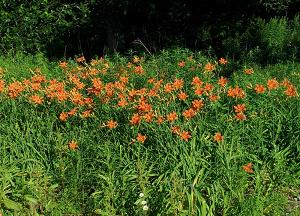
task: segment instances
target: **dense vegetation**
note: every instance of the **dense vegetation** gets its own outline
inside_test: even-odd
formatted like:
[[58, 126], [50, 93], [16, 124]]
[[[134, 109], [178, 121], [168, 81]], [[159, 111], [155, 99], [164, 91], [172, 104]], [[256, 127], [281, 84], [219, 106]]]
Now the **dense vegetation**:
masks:
[[300, 215], [300, 102], [299, 98], [300, 76], [300, 0], [220, 0], [188, 1], [96, 0], [14, 0], [0, 0], [0, 215], [109, 215], [183, 215], [254, 215]]
[[0, 109], [0, 208], [3, 215], [244, 215], [299, 215], [299, 171], [300, 105], [298, 89], [300, 85], [299, 73], [300, 67], [298, 63], [280, 64], [263, 68], [254, 64], [242, 65], [232, 72], [231, 62], [223, 58], [211, 59], [202, 54], [181, 50], [165, 51], [156, 56], [133, 56], [129, 59], [116, 55], [110, 58], [98, 58], [88, 62], [83, 57], [57, 63], [47, 61], [42, 55], [28, 56], [21, 54], [1, 58]]

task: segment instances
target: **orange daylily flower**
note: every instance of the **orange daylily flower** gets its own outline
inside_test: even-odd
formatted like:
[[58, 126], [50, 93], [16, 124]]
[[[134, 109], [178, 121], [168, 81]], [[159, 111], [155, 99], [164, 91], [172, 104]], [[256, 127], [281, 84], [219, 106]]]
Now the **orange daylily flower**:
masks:
[[240, 89], [237, 85], [235, 88], [229, 87], [227, 94], [227, 96], [235, 98], [241, 98], [241, 99], [245, 98], [245, 93], [241, 87]]
[[265, 88], [264, 86], [260, 84], [256, 84], [256, 87], [253, 89], [255, 90], [257, 94], [264, 93], [266, 89]]
[[61, 62], [59, 62], [59, 66], [60, 68], [65, 69], [66, 68], [68, 63], [63, 61]]
[[184, 67], [185, 66], [185, 62], [184, 61], [180, 61], [178, 64], [179, 67]]
[[158, 124], [162, 124], [164, 120], [164, 117], [162, 116], [158, 116], [156, 122]]
[[218, 83], [221, 87], [225, 87], [228, 82], [228, 79], [223, 77], [222, 75], [218, 81]]
[[242, 166], [243, 170], [248, 173], [251, 174], [255, 173], [254, 172], [253, 167], [252, 169], [253, 164], [252, 163], [248, 163], [248, 164]]
[[179, 135], [180, 131], [180, 127], [178, 126], [175, 126], [171, 127], [171, 130], [173, 134]]
[[205, 89], [201, 87], [197, 87], [194, 91], [194, 94], [198, 96], [202, 96], [205, 90], [203, 90]]
[[178, 79], [176, 78], [173, 83], [174, 90], [175, 89], [177, 90], [183, 88], [184, 80], [182, 79]]
[[200, 86], [204, 83], [200, 78], [196, 76], [196, 77], [193, 78], [192, 84], [196, 86]]
[[183, 112], [183, 116], [187, 119], [189, 119], [193, 118], [196, 114], [197, 113], [193, 110], [195, 109], [189, 108], [191, 109], [188, 109]]
[[82, 112], [82, 116], [83, 118], [87, 118], [91, 116], [92, 115], [92, 111], [90, 110], [86, 110]]
[[249, 75], [254, 73], [254, 70], [251, 68], [247, 69], [246, 70], [245, 68], [244, 73]]
[[77, 110], [77, 108], [74, 108], [70, 110], [67, 114], [70, 116], [74, 116], [76, 114]]
[[112, 120], [108, 120], [110, 121], [107, 121], [106, 125], [109, 129], [113, 129], [117, 127], [117, 122]]
[[291, 84], [290, 84], [284, 92], [287, 96], [292, 97], [296, 96], [297, 94], [297, 92], [296, 87]]
[[213, 84], [207, 83], [206, 83], [204, 87], [204, 89], [207, 94], [213, 90], [214, 88]]
[[62, 121], [66, 121], [68, 118], [68, 113], [66, 112], [62, 112], [61, 114], [60, 112], [59, 119]]
[[85, 57], [83, 56], [76, 58], [76, 62], [80, 63], [85, 62]]
[[242, 113], [246, 110], [245, 105], [246, 104], [238, 104], [234, 106], [235, 113]]
[[219, 59], [219, 63], [223, 65], [225, 65], [229, 62], [224, 58], [223, 57]]
[[244, 113], [240, 112], [241, 113], [237, 113], [235, 116], [236, 119], [242, 121], [246, 120], [246, 115]]
[[193, 100], [192, 103], [192, 108], [196, 111], [200, 110], [204, 105], [204, 104], [203, 100], [195, 99], [197, 100]]
[[147, 113], [142, 117], [146, 120], [144, 121], [148, 123], [152, 122], [152, 120], [154, 116], [153, 112], [148, 112], [150, 113]]
[[218, 100], [220, 98], [219, 95], [213, 94], [209, 96], [210, 101], [214, 102]]
[[70, 141], [68, 145], [71, 150], [76, 150], [78, 147], [78, 145], [76, 141], [72, 140], [73, 141]]
[[29, 99], [35, 104], [39, 105], [43, 103], [43, 98], [35, 94], [36, 95], [32, 95]]
[[267, 81], [267, 85], [269, 90], [276, 89], [279, 87], [279, 84], [276, 79], [270, 79]]
[[184, 101], [187, 99], [188, 95], [185, 93], [181, 91], [178, 95], [178, 99]]
[[134, 73], [139, 74], [143, 74], [145, 72], [142, 66], [136, 66], [134, 70]]
[[214, 141], [219, 142], [223, 141], [224, 139], [224, 138], [220, 132], [216, 132], [218, 133], [215, 133], [214, 137]]
[[140, 115], [136, 113], [132, 116], [132, 117], [130, 121], [131, 124], [134, 125], [138, 125], [140, 123], [141, 119]]
[[148, 137], [139, 133], [138, 134], [136, 140], [141, 143], [144, 143], [147, 138]]
[[17, 82], [14, 82], [10, 84], [9, 83], [8, 90], [8, 94], [10, 98], [14, 98], [18, 97], [20, 93], [24, 91], [25, 87], [23, 86], [21, 82], [15, 81]]
[[213, 72], [211, 71], [215, 70], [215, 65], [211, 64], [213, 63], [208, 63], [204, 66], [204, 70], [208, 72]]
[[5, 81], [4, 80], [0, 80], [0, 93], [4, 91], [5, 85]]
[[167, 116], [167, 120], [171, 122], [175, 121], [175, 119], [176, 121], [178, 117], [176, 112], [171, 112], [173, 113], [169, 113]]
[[167, 83], [164, 87], [164, 91], [167, 93], [169, 93], [173, 91], [173, 87], [171, 83]]
[[182, 131], [179, 135], [180, 135], [181, 140], [188, 141], [191, 137], [190, 132], [186, 131]]

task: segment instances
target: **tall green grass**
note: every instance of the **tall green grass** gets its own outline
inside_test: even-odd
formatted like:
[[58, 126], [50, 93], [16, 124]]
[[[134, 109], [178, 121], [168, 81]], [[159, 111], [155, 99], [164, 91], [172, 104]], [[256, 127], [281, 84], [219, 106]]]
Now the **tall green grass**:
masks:
[[[60, 110], [54, 105], [33, 106], [23, 98], [9, 99], [3, 94], [0, 98], [0, 208], [3, 215], [198, 215], [272, 215], [299, 214], [299, 202], [294, 200], [300, 192], [299, 146], [300, 134], [300, 106], [299, 97], [289, 98], [282, 94], [272, 92], [258, 95], [252, 90], [247, 90], [247, 96], [244, 102], [247, 108], [247, 120], [243, 122], [236, 121], [232, 115], [232, 106], [239, 102], [225, 97], [214, 103], [207, 103], [202, 111], [189, 122], [179, 119], [177, 124], [191, 132], [192, 138], [186, 143], [170, 133], [170, 127], [166, 124], [146, 127], [143, 123], [139, 128], [128, 126], [129, 113], [121, 111], [114, 111], [107, 107], [98, 105], [94, 117], [87, 119], [76, 119], [65, 122], [59, 121], [58, 117]], [[132, 86], [143, 87], [149, 77], [160, 77], [172, 82], [176, 76], [188, 80], [201, 71], [178, 68], [177, 63], [182, 60], [189, 62], [188, 57], [193, 55], [194, 62], [186, 63], [193, 66], [213, 60], [202, 55], [184, 50], [166, 51], [154, 57], [144, 56], [143, 67], [147, 72], [145, 76], [137, 77], [132, 81]], [[276, 77], [279, 81], [287, 77], [299, 90], [300, 84], [300, 65], [295, 63], [274, 65], [263, 68], [257, 65], [240, 65], [240, 69], [231, 72], [229, 64], [220, 73], [228, 70], [230, 86], [240, 85], [245, 89], [248, 84], [265, 83], [269, 78]], [[0, 66], [4, 71], [3, 78], [8, 81], [19, 80], [30, 77], [37, 67], [49, 78], [64, 79], [64, 75], [57, 63], [49, 62], [41, 56], [24, 56], [20, 54], [14, 57], [0, 57]], [[106, 59], [111, 66], [107, 79], [114, 79], [114, 75], [131, 60], [118, 56]], [[138, 131], [145, 133], [149, 139], [143, 144], [130, 144], [131, 137]], [[120, 117], [118, 128], [112, 130], [102, 127], [105, 120]], [[179, 104], [168, 107], [160, 103], [159, 108], [168, 112], [183, 108], [186, 104]], [[254, 174], [246, 173], [241, 166], [251, 162], [254, 166]], [[224, 142], [214, 142], [213, 137], [216, 132], [221, 132], [224, 137]], [[79, 146], [77, 150], [71, 150], [68, 146], [69, 140], [76, 140]], [[254, 67], [254, 74], [250, 76], [243, 74], [243, 68]], [[207, 77], [212, 81], [218, 79]]]

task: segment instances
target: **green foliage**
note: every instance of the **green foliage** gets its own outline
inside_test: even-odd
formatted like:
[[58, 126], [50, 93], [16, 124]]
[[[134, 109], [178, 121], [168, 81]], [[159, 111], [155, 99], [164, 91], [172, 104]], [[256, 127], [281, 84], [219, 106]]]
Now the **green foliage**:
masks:
[[[227, 87], [222, 90], [217, 86], [218, 75], [230, 65], [217, 66], [216, 72], [203, 73], [203, 67], [208, 61], [215, 64], [214, 60], [202, 54], [183, 49], [165, 50], [158, 55], [146, 56], [139, 60], [147, 74], [139, 75], [130, 74], [129, 88], [140, 88], [150, 85], [147, 81], [150, 76], [170, 83], [176, 78], [184, 78], [184, 89], [189, 95], [189, 99], [194, 96], [190, 90], [191, 79], [196, 75], [206, 82], [213, 83], [216, 89], [220, 90], [221, 100], [211, 103], [204, 94], [205, 106], [191, 121], [179, 118], [176, 123], [185, 129], [191, 131], [192, 138], [186, 143], [171, 133], [169, 123], [158, 125], [142, 123], [138, 126], [128, 126], [128, 118], [135, 107], [125, 110], [98, 102], [100, 96], [93, 98], [97, 104], [94, 108], [95, 115], [88, 119], [74, 118], [64, 122], [58, 120], [59, 111], [69, 108], [70, 104], [50, 102], [40, 105], [28, 103], [26, 96], [13, 100], [8, 98], [5, 91], [0, 94], [0, 134], [0, 208], [3, 215], [128, 215], [269, 215], [298, 214], [297, 204], [290, 200], [299, 194], [299, 152], [300, 127], [299, 96], [291, 98], [284, 96], [282, 87], [262, 94], [256, 94], [253, 88], [247, 86], [259, 83], [265, 84], [269, 78], [277, 78], [279, 82], [288, 77], [299, 91], [300, 84], [299, 73], [300, 65], [295, 63], [283, 64], [262, 68], [252, 63], [254, 74], [246, 75], [242, 71], [250, 65], [241, 65], [231, 75], [228, 85], [242, 87], [247, 93], [246, 99], [235, 99], [226, 97]], [[67, 81], [66, 71], [58, 67], [58, 62], [49, 62], [41, 55], [29, 56], [18, 53], [13, 56], [0, 57], [0, 67], [7, 85], [12, 81], [30, 77], [37, 66], [47, 78]], [[105, 75], [101, 76], [103, 83], [116, 80], [121, 71], [129, 70], [127, 62], [133, 60], [117, 55], [104, 59], [109, 66]], [[156, 99], [150, 102], [158, 109], [167, 113], [185, 108], [186, 102], [168, 105]], [[237, 122], [233, 117], [233, 104], [246, 103], [247, 121]], [[94, 68], [86, 62], [80, 65], [68, 60], [68, 66], [71, 71]], [[145, 133], [149, 137], [144, 144], [131, 142], [138, 131]], [[110, 130], [102, 125], [111, 118], [118, 119], [118, 128]], [[224, 142], [215, 142], [212, 136], [219, 131], [224, 135]], [[242, 167], [249, 162], [253, 163], [254, 173], [246, 173]], [[68, 141], [75, 139], [78, 143], [78, 149], [73, 150], [68, 147]], [[184, 67], [177, 66], [180, 61], [186, 62]], [[101, 71], [102, 63], [94, 67]], [[169, 96], [163, 93], [161, 99]]]
[[41, 51], [45, 53], [47, 48], [50, 46], [56, 46], [64, 41], [62, 36], [76, 30], [79, 26], [86, 22], [89, 18], [89, 11], [86, 4], [77, 3], [61, 4], [60, 1], [49, 1], [45, 0], [41, 1], [18, 1], [2, 0], [0, 6], [0, 36], [1, 52], [8, 52], [12, 49], [25, 51], [31, 53]]

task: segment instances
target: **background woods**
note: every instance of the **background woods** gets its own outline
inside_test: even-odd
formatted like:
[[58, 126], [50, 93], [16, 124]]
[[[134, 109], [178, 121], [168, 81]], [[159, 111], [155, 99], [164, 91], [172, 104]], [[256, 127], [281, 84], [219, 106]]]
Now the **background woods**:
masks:
[[295, 58], [299, 58], [299, 37], [300, 27], [298, 14], [300, 6], [300, 0], [248, 0], [242, 1], [234, 0], [174, 1], [108, 0], [91, 0], [75, 1], [63, 0], [18, 1], [2, 0], [0, 7], [0, 31], [1, 53], [16, 49], [29, 52], [43, 51], [49, 57], [70, 57], [76, 54], [83, 54], [87, 57], [104, 54], [113, 51], [125, 53], [131, 49], [138, 51], [145, 51], [144, 47], [134, 42], [139, 39], [152, 53], [168, 47], [182, 46], [195, 50], [208, 50], [210, 54], [226, 55], [235, 59], [250, 58], [254, 56], [267, 56], [270, 62]]

